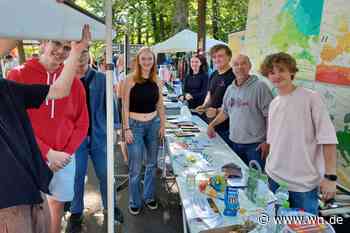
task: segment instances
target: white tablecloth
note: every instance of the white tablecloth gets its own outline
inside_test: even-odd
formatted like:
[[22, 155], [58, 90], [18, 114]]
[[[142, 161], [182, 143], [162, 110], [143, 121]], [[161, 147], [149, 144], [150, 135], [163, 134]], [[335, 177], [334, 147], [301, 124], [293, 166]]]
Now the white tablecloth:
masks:
[[[192, 120], [200, 129], [201, 133], [196, 133], [196, 137], [184, 138], [179, 138], [172, 134], [167, 134], [166, 139], [173, 169], [176, 176], [176, 180], [178, 185], [182, 202], [186, 215], [187, 222], [191, 233], [196, 233], [209, 228], [204, 224], [195, 220], [190, 220], [188, 217], [193, 215], [193, 208], [192, 204], [194, 196], [199, 196], [208, 197], [198, 190], [198, 182], [204, 174], [203, 173], [199, 173], [196, 178], [196, 188], [189, 188], [186, 182], [186, 173], [189, 171], [198, 171], [199, 167], [206, 169], [221, 171], [221, 167], [226, 164], [232, 162], [241, 167], [243, 172], [243, 176], [246, 177], [248, 167], [245, 164], [218, 135], [214, 139], [209, 139], [206, 134], [207, 130], [207, 124], [197, 116], [192, 116]], [[177, 142], [184, 140], [190, 143], [196, 143], [200, 142], [209, 145], [203, 152], [209, 156], [209, 160], [211, 160], [210, 166], [207, 165], [209, 164], [199, 165], [197, 161], [193, 166], [184, 167], [184, 165], [186, 154], [196, 154], [187, 150], [179, 149]], [[222, 214], [225, 207], [224, 205], [224, 201], [216, 198], [215, 202], [218, 207], [223, 218], [223, 222], [220, 226], [224, 226], [244, 223], [243, 218], [239, 216], [235, 217], [227, 217]], [[240, 207], [246, 209], [248, 213], [257, 212], [258, 207], [247, 199], [243, 191], [242, 190], [239, 197]], [[265, 195], [270, 195], [270, 198], [273, 199], [273, 193], [269, 193]]]

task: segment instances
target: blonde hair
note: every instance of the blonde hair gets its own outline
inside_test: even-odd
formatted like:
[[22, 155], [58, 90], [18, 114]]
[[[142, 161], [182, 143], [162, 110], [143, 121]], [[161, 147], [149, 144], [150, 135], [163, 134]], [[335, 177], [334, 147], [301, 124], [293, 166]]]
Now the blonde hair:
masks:
[[153, 64], [150, 73], [150, 80], [156, 83], [157, 83], [157, 79], [156, 60], [155, 55], [149, 47], [142, 47], [138, 52], [136, 58], [135, 69], [133, 73], [132, 72], [132, 77], [135, 83], [144, 83], [145, 81], [142, 77], [142, 69], [140, 63], [140, 57], [142, 53], [151, 53], [153, 57]]

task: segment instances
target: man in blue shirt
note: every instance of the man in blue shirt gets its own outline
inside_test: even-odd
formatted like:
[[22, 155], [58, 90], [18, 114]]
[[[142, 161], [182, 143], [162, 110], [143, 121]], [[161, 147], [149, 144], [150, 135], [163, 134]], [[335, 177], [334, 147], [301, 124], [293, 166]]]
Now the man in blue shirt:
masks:
[[[107, 146], [106, 123], [106, 75], [90, 67], [89, 62], [90, 58], [88, 49], [85, 49], [80, 59], [80, 64], [78, 69], [78, 73], [85, 88], [87, 101], [88, 105], [89, 119], [90, 124], [87, 137], [83, 142], [75, 154], [76, 162], [76, 167], [74, 191], [74, 197], [70, 209], [72, 214], [69, 220], [68, 231], [66, 232], [81, 232], [84, 206], [84, 194], [85, 178], [87, 171], [89, 155], [91, 159], [99, 182], [101, 196], [105, 215], [107, 212]], [[121, 211], [117, 208], [115, 208], [115, 215], [116, 221], [123, 222]], [[115, 128], [119, 128], [119, 117], [116, 111], [116, 106], [114, 106], [114, 116]], [[105, 216], [105, 220], [107, 220], [106, 215]]]

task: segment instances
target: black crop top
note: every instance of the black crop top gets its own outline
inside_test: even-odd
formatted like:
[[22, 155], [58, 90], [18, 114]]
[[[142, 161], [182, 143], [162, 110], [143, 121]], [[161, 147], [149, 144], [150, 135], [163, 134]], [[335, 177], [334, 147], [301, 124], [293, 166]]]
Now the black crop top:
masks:
[[139, 83], [135, 83], [135, 84], [130, 91], [130, 97], [129, 110], [130, 112], [141, 113], [150, 113], [156, 111], [157, 104], [159, 97], [159, 90], [158, 85], [154, 82], [150, 80], [147, 80], [147, 81], [141, 84]]

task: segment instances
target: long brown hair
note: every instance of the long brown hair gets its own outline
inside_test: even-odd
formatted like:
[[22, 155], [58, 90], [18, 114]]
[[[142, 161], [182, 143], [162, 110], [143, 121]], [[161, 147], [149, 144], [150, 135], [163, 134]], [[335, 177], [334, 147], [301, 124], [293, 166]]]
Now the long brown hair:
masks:
[[[208, 64], [206, 59], [203, 55], [195, 54], [194, 54], [191, 59], [194, 58], [196, 58], [200, 60], [201, 64], [199, 69], [199, 73], [207, 73], [208, 71]], [[193, 71], [191, 67], [190, 68], [190, 72], [189, 70], [190, 75], [193, 75]]]
[[142, 69], [140, 63], [140, 57], [142, 53], [151, 53], [153, 57], [153, 62], [154, 62], [150, 72], [150, 80], [156, 83], [157, 83], [157, 75], [156, 64], [156, 60], [155, 55], [149, 47], [142, 47], [138, 52], [136, 58], [136, 60], [135, 69], [132, 75], [133, 79], [135, 83], [142, 83], [146, 81], [142, 78]]

